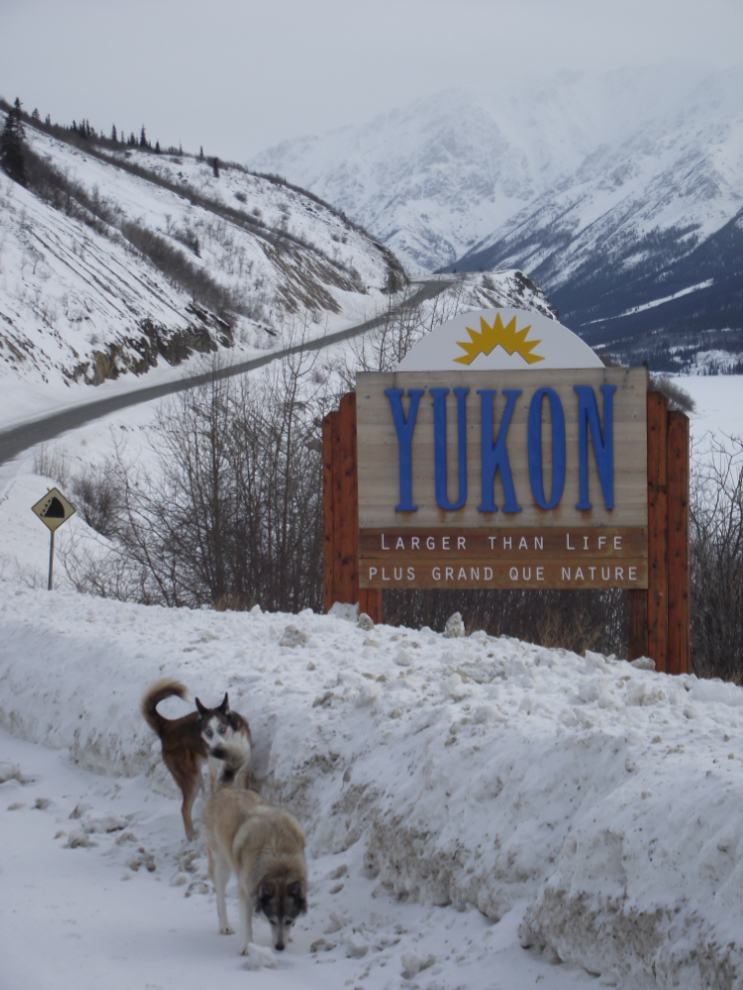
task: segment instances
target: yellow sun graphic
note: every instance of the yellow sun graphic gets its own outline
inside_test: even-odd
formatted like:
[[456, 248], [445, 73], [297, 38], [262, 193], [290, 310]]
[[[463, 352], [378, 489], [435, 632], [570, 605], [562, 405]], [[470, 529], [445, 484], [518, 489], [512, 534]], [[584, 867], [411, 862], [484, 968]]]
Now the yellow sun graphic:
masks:
[[488, 356], [500, 344], [510, 356], [517, 352], [528, 364], [533, 364], [545, 358], [531, 352], [542, 340], [526, 341], [531, 324], [517, 332], [515, 315], [505, 327], [498, 312], [493, 325], [489, 325], [483, 317], [480, 318], [481, 330], [478, 332], [466, 326], [471, 342], [456, 342], [467, 353], [453, 360], [469, 366], [480, 352]]

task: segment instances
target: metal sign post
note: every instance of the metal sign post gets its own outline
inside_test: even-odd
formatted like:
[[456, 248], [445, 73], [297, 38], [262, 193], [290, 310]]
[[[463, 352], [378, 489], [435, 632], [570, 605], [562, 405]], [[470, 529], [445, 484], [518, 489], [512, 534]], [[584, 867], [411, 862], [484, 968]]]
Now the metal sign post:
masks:
[[53, 584], [53, 571], [55, 536], [55, 532], [76, 510], [56, 487], [48, 491], [46, 495], [33, 506], [32, 510], [50, 530], [50, 547], [48, 585], [48, 590], [52, 590]]

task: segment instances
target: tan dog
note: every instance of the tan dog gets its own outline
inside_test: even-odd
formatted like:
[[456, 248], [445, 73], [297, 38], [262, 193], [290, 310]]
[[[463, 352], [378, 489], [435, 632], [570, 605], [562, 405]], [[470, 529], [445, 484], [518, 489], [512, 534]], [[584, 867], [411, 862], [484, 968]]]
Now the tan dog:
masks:
[[144, 718], [161, 739], [163, 760], [181, 790], [183, 798], [181, 811], [187, 838], [191, 841], [195, 835], [192, 819], [193, 805], [203, 783], [201, 769], [204, 760], [208, 758], [210, 767], [212, 792], [226, 785], [247, 786], [251, 751], [249, 726], [245, 718], [230, 710], [227, 693], [218, 708], [208, 709], [196, 698], [197, 710], [177, 719], [168, 719], [159, 714], [156, 706], [167, 697], [174, 696], [189, 700], [188, 692], [183, 684], [171, 678], [164, 678], [149, 686], [141, 700], [141, 710]]
[[208, 854], [210, 875], [215, 886], [220, 933], [231, 934], [226, 908], [225, 889], [232, 871], [237, 874], [239, 903], [242, 931], [241, 954], [248, 954], [248, 948], [253, 939], [252, 921], [254, 911], [264, 914], [271, 925], [274, 948], [280, 952], [284, 949], [291, 927], [298, 916], [306, 912], [307, 871], [304, 853], [305, 837], [297, 819], [284, 809], [272, 805], [252, 791], [225, 789], [214, 794], [204, 812], [202, 830]]

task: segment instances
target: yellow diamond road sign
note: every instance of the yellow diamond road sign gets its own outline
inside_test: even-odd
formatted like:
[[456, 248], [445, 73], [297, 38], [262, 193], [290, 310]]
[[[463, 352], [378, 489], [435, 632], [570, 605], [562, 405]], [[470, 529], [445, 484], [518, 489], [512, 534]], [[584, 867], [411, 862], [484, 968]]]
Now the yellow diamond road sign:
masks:
[[52, 488], [46, 495], [33, 506], [32, 510], [50, 530], [54, 531], [66, 521], [76, 510], [57, 488]]

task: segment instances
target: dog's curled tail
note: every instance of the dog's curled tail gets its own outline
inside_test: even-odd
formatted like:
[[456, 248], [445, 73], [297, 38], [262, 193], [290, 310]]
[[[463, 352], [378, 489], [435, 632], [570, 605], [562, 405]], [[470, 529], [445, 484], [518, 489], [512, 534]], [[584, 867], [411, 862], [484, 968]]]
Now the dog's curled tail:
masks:
[[169, 720], [160, 715], [157, 710], [157, 705], [167, 697], [176, 696], [186, 701], [191, 701], [188, 690], [182, 683], [172, 678], [163, 678], [151, 684], [146, 690], [142, 698], [140, 705], [141, 712], [148, 724], [158, 735], [162, 736], [164, 726]]

